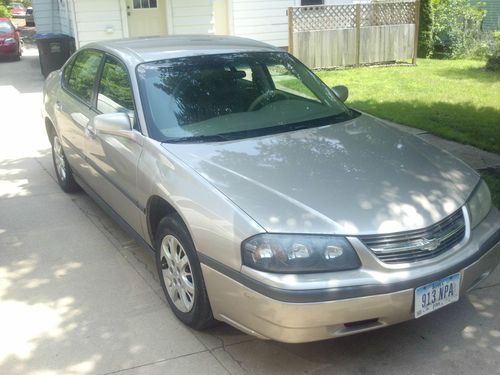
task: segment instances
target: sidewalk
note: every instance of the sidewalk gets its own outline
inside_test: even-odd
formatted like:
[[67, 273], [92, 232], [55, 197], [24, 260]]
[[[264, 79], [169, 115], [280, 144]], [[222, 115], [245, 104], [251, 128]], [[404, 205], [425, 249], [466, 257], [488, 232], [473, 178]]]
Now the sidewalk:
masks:
[[446, 140], [431, 134], [424, 130], [413, 128], [395, 123], [387, 122], [391, 125], [403, 131], [417, 136], [429, 143], [454, 155], [466, 163], [473, 168], [477, 170], [493, 169], [495, 170], [500, 169], [500, 155], [495, 153], [485, 151], [469, 145], [465, 145], [457, 142]]

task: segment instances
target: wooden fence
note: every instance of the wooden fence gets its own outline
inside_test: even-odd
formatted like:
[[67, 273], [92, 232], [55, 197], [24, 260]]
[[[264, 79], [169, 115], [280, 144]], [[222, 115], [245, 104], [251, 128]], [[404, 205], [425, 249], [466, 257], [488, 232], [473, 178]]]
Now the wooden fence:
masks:
[[288, 9], [289, 25], [289, 51], [311, 68], [322, 68], [366, 64], [412, 59], [415, 64], [418, 42], [419, 0], [404, 0], [344, 5], [331, 5], [292, 7]]

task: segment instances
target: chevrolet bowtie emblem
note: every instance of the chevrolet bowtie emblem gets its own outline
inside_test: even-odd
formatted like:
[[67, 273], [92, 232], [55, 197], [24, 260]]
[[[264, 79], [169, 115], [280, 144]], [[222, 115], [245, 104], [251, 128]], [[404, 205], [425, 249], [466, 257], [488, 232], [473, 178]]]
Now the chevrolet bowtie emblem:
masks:
[[433, 251], [437, 249], [441, 243], [441, 240], [437, 238], [433, 239], [429, 239], [423, 238], [422, 240], [422, 244], [421, 249], [424, 250], [429, 251]]

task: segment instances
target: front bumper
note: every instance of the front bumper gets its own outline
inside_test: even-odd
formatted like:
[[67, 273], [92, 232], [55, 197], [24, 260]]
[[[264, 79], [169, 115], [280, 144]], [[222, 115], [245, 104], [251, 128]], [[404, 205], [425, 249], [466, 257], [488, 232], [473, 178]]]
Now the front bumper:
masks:
[[17, 56], [19, 53], [19, 48], [17, 44], [3, 44], [1, 45], [0, 46], [0, 56]]
[[[335, 290], [336, 299], [327, 299], [332, 294], [324, 291], [325, 300], [308, 301], [307, 294], [321, 295], [322, 290], [298, 291], [287, 291], [280, 294], [276, 292], [276, 288], [260, 288], [218, 268], [213, 263], [202, 261], [202, 269], [211, 305], [215, 318], [232, 325], [245, 332], [261, 338], [293, 343], [314, 341], [342, 336], [375, 329], [414, 318], [414, 289], [429, 282], [457, 272], [461, 272], [461, 296], [473, 288], [493, 271], [500, 260], [500, 242], [499, 215], [497, 210], [493, 209], [489, 216], [473, 231], [462, 251], [473, 255], [454, 263], [448, 259], [439, 272], [429, 275], [424, 279], [411, 277], [412, 270], [404, 282], [388, 285], [367, 285], [354, 288], [346, 288], [346, 294], [340, 287]], [[374, 286], [390, 292], [374, 292]], [[305, 302], [300, 302], [301, 295], [305, 297]], [[353, 292], [357, 295], [350, 299]]]

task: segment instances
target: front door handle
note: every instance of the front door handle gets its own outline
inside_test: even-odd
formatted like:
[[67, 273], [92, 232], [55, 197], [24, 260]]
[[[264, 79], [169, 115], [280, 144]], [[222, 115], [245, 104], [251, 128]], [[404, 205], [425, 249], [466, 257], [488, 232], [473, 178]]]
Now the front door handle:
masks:
[[96, 136], [97, 133], [94, 125], [89, 123], [86, 128], [85, 131], [87, 136], [92, 138]]
[[89, 122], [89, 119], [81, 113], [71, 113], [71, 117], [76, 124], [83, 128], [86, 128]]

